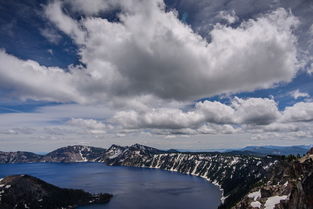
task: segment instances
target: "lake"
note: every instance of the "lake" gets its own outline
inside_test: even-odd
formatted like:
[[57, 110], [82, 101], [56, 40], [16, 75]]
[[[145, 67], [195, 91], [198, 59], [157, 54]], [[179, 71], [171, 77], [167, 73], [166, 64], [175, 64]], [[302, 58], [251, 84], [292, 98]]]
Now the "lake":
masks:
[[113, 166], [108, 166], [102, 163], [28, 163], [24, 164], [0, 164], [0, 178], [8, 175], [21, 174], [28, 174], [39, 178], [49, 183], [65, 188], [76, 188], [83, 189], [89, 192], [96, 193], [104, 192], [113, 194], [114, 196], [108, 204], [104, 205], [93, 205], [81, 207], [78, 209], [216, 209], [220, 202], [221, 193], [218, 188], [214, 185], [201, 178], [158, 169], [140, 168]]

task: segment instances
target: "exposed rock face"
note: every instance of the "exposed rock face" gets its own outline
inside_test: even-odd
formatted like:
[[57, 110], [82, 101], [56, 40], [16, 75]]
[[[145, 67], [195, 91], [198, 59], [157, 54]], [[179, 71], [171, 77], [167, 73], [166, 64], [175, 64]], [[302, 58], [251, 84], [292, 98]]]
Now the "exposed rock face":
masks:
[[261, 181], [259, 186], [257, 186], [238, 203], [232, 209], [248, 209], [257, 208], [266, 209], [270, 208], [281, 209], [313, 209], [313, 161], [309, 153], [301, 159], [283, 159], [274, 167], [271, 170], [263, 181]]
[[108, 194], [101, 194], [93, 195], [89, 193], [82, 190], [67, 189], [63, 189], [52, 185], [45, 182], [37, 178], [27, 175], [18, 175], [14, 176], [10, 176], [6, 177], [0, 181], [0, 208], [7, 209], [38, 209], [36, 208], [55, 209], [74, 208], [78, 206], [96, 203], [105, 203], [109, 201], [112, 195]]
[[15, 163], [38, 162], [95, 162], [105, 153], [106, 149], [87, 146], [75, 145], [61, 148], [51, 152], [46, 155], [38, 155], [33, 153], [27, 152], [0, 152], [0, 163]]

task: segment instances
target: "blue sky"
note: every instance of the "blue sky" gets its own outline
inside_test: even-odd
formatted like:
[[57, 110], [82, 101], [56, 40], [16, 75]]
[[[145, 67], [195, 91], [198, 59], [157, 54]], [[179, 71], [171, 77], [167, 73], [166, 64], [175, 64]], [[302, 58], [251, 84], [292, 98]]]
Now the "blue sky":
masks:
[[313, 134], [310, 130], [313, 118], [313, 74], [313, 14], [313, 1], [273, 1], [228, 0], [223, 1], [153, 0], [142, 3], [138, 0], [127, 1], [91, 0], [87, 3], [81, 0], [48, 1], [42, 0], [21, 1], [13, 0], [0, 2], [0, 96], [0, 116], [1, 120], [0, 145], [4, 150], [25, 149], [36, 151], [45, 151], [68, 144], [85, 144], [106, 147], [113, 143], [124, 145], [138, 143], [164, 148], [179, 148], [186, 149], [243, 147], [249, 145], [311, 144]]

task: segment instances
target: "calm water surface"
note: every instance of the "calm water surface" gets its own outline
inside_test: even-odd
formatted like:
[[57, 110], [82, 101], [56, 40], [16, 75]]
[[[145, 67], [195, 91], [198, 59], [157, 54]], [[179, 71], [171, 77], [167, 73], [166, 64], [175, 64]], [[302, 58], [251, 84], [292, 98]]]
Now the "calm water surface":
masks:
[[157, 169], [139, 168], [107, 166], [101, 163], [31, 163], [27, 164], [0, 164], [0, 178], [8, 175], [19, 174], [27, 174], [35, 176], [60, 187], [69, 188], [79, 188], [93, 193], [106, 192], [114, 195], [110, 203], [103, 205], [96, 205], [80, 207], [79, 209], [216, 209], [221, 201], [219, 201], [221, 194], [217, 187], [201, 178]]

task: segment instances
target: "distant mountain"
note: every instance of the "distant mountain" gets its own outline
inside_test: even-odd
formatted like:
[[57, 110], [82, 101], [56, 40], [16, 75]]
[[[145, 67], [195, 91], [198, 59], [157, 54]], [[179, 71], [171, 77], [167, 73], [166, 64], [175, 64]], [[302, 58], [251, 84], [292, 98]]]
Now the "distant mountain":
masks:
[[40, 155], [35, 154], [30, 152], [20, 152], [22, 151], [14, 152], [1, 152], [0, 150], [0, 163], [14, 163], [18, 162], [20, 163], [35, 162], [39, 162], [42, 156]]
[[75, 145], [73, 146], [69, 146], [60, 148], [49, 153], [45, 155], [41, 155], [29, 152], [0, 152], [0, 163], [16, 163], [39, 162], [94, 162], [102, 156], [106, 149], [88, 146]]
[[7, 209], [35, 209], [39, 208], [52, 209], [67, 209], [74, 208], [78, 206], [99, 203], [105, 203], [109, 201], [112, 195], [108, 194], [100, 194], [94, 195], [89, 193], [82, 190], [72, 189], [63, 189], [47, 183], [37, 178], [27, 175], [17, 175], [6, 177], [0, 180], [0, 208]]
[[298, 154], [302, 156], [303, 155], [308, 151], [311, 146], [303, 145], [300, 145], [296, 146], [248, 146], [242, 149], [234, 150], [227, 150], [227, 152], [245, 152], [251, 154], [256, 153], [254, 154], [267, 155], [298, 155]]
[[97, 160], [106, 150], [106, 149], [88, 146], [75, 145], [73, 146], [69, 146], [61, 148], [60, 148], [45, 155], [41, 157], [40, 161], [45, 162], [90, 162], [97, 161]]

